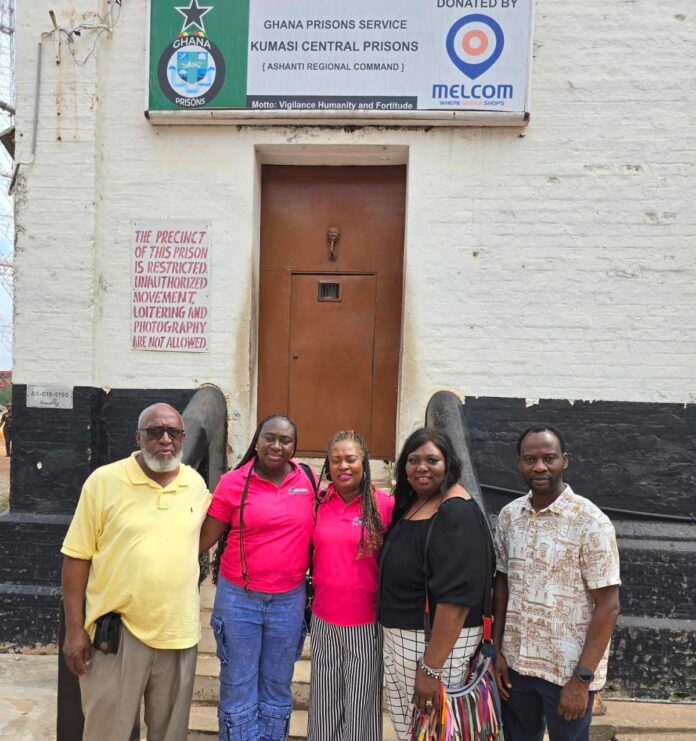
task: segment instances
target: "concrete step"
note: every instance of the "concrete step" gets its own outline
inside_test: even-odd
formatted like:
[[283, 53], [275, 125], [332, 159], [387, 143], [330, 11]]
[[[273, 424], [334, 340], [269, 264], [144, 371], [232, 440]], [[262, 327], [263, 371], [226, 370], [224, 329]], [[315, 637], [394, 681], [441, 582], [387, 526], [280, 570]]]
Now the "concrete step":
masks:
[[[193, 700], [198, 703], [205, 704], [217, 704], [219, 700], [219, 663], [217, 657], [211, 656], [203, 656], [198, 659], [196, 675], [194, 683]], [[309, 697], [309, 687], [311, 666], [309, 659], [303, 659], [295, 663], [292, 687], [294, 703], [294, 707], [300, 709], [307, 709]]]
[[219, 661], [216, 655], [210, 654], [203, 654], [199, 653], [196, 668], [196, 676], [202, 676], [213, 677], [217, 678], [219, 675]]
[[[219, 664], [217, 657], [211, 656], [199, 657], [194, 685], [193, 701], [204, 704], [215, 704], [219, 702]], [[309, 659], [301, 659], [295, 664], [292, 683], [293, 703], [294, 708], [303, 710], [308, 708], [310, 679], [311, 675], [311, 663]], [[384, 709], [386, 713], [386, 703]]]
[[201, 628], [201, 639], [198, 646], [199, 653], [204, 654], [216, 654], [217, 647], [214, 635], [212, 629], [208, 624], [202, 623]]
[[[306, 711], [294, 711], [291, 717], [290, 730], [288, 741], [302, 741], [306, 740], [308, 715]], [[383, 741], [397, 741], [397, 738], [386, 712], [383, 716]]]
[[218, 734], [217, 705], [193, 703], [191, 707], [189, 718], [189, 736], [191, 733], [206, 734]]
[[[590, 741], [693, 741], [696, 737], [696, 704], [631, 702], [606, 700], [607, 714], [593, 718]], [[189, 741], [210, 741], [211, 736], [217, 735], [217, 723], [216, 704], [197, 704], [192, 705]], [[307, 714], [306, 709], [295, 709], [292, 716], [289, 741], [301, 741], [306, 738]], [[384, 718], [384, 741], [397, 741], [386, 712]], [[302, 681], [308, 679], [308, 662], [298, 662], [295, 679]]]
[[[616, 741], [613, 734], [611, 727], [604, 726], [598, 727], [592, 725], [590, 729], [589, 741]], [[548, 733], [544, 733], [543, 741], [550, 741]]]
[[219, 701], [219, 681], [218, 677], [208, 676], [202, 676], [197, 674], [194, 680], [193, 701], [200, 704], [216, 705]]
[[212, 609], [214, 602], [216, 588], [209, 577], [200, 585], [200, 597], [201, 609], [210, 610]]
[[653, 733], [627, 734], [621, 733], [613, 736], [613, 741], [693, 741], [696, 737], [696, 730], [692, 732], [682, 733], [674, 733], [670, 732], [662, 733]]
[[311, 671], [311, 663], [309, 659], [300, 659], [295, 665], [293, 676], [293, 683], [309, 684]]
[[593, 726], [611, 726], [617, 738], [623, 741], [634, 737], [647, 741], [652, 737], [658, 738], [668, 736], [677, 739], [682, 735], [696, 740], [696, 704], [643, 702], [609, 700], [604, 696], [607, 714], [593, 719]]
[[[215, 637], [211, 627], [203, 622], [201, 628], [201, 639], [198, 645], [198, 651], [199, 655], [216, 655], [217, 647]], [[301, 658], [309, 659], [311, 654], [310, 641], [308, 636], [304, 644]]]
[[[218, 734], [217, 708], [212, 705], [198, 705], [194, 704], [191, 708], [188, 741], [209, 741], [210, 737]], [[305, 741], [307, 733], [307, 723], [308, 715], [306, 710], [293, 710], [290, 721], [288, 741]], [[383, 741], [398, 741], [386, 713], [383, 717], [384, 729]]]
[[[593, 718], [591, 741], [693, 741], [696, 737], [696, 705], [672, 703], [662, 704], [606, 700], [607, 711], [605, 715]], [[217, 658], [212, 656], [201, 656], [198, 661], [194, 700], [191, 712], [189, 741], [209, 741], [217, 732], [217, 702], [219, 695]], [[293, 680], [293, 694], [295, 701], [291, 725], [289, 741], [300, 741], [306, 738], [307, 709], [310, 673], [310, 662], [305, 659], [296, 663]], [[384, 716], [384, 741], [397, 741], [386, 712]]]
[[[189, 739], [191, 739], [193, 734], [197, 734], [202, 739], [209, 739], [211, 735], [217, 735], [218, 731], [217, 708], [213, 705], [198, 705], [194, 704], [191, 708], [191, 712], [189, 718]], [[291, 717], [289, 739], [306, 739], [307, 721], [307, 711], [293, 711]]]

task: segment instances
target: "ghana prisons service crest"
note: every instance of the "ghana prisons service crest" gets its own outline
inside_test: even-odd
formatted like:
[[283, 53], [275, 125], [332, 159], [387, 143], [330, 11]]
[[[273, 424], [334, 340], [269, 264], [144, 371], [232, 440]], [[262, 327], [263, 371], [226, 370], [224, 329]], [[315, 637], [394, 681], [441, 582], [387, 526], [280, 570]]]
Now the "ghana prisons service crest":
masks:
[[209, 104], [219, 92], [223, 84], [225, 75], [225, 64], [223, 56], [219, 49], [206, 35], [204, 17], [215, 6], [200, 6], [197, 0], [190, 0], [190, 5], [174, 7], [184, 18], [181, 33], [165, 48], [160, 57], [158, 65], [158, 81], [162, 91], [172, 102], [184, 108], [197, 108]]

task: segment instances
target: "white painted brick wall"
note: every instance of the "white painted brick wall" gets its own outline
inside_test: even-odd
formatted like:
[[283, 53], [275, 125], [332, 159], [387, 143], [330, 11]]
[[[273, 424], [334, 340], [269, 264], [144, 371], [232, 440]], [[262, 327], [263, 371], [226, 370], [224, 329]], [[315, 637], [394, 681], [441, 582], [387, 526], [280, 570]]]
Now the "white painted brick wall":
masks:
[[[125, 2], [117, 31], [99, 40], [97, 54], [78, 69], [63, 46], [61, 65], [54, 64], [52, 39], [45, 40], [38, 149], [35, 164], [23, 168], [19, 185], [14, 381], [126, 387], [189, 387], [212, 380], [229, 393], [236, 451], [244, 448], [254, 409], [259, 170], [255, 150], [284, 145], [294, 154], [301, 145], [357, 146], [376, 145], [407, 146], [409, 153], [405, 295], [399, 424], [400, 438], [421, 420], [426, 401], [434, 390], [447, 386], [469, 395], [652, 401], [696, 402], [696, 160], [693, 140], [696, 15], [680, 0], [620, 2], [537, 0], [531, 125], [523, 131], [503, 129], [359, 130], [153, 126], [144, 119], [146, 2]], [[130, 351], [130, 232], [135, 219], [210, 218], [213, 238], [211, 351], [206, 355]], [[31, 134], [36, 48], [40, 33], [50, 31], [49, 6], [65, 25], [99, 4], [36, 0], [19, 7], [17, 41], [19, 158], [28, 157]], [[81, 59], [93, 41], [86, 33], [77, 52]]]

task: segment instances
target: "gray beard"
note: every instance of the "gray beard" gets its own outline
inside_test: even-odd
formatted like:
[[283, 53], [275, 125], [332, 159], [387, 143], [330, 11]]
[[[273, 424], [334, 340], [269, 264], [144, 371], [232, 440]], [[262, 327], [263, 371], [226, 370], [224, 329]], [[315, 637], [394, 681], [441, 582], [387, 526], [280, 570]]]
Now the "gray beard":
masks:
[[157, 473], [172, 472], [177, 470], [181, 463], [182, 451], [175, 457], [165, 460], [159, 460], [156, 456], [151, 454], [141, 445], [141, 452], [146, 466], [152, 471]]

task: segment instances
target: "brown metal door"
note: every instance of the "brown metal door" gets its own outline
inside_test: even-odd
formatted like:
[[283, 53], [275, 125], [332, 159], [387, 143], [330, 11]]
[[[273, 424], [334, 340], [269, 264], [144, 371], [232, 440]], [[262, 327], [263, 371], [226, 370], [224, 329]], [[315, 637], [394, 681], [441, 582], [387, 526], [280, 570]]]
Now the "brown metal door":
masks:
[[323, 454], [328, 439], [338, 429], [356, 429], [369, 439], [371, 431], [373, 358], [374, 354], [375, 291], [375, 276], [328, 276], [324, 275], [293, 275], [291, 282], [291, 319], [289, 390], [289, 414], [297, 423], [300, 434], [300, 445], [303, 450]]
[[[404, 167], [362, 167], [264, 166], [262, 171], [259, 348], [258, 418], [273, 412], [287, 412], [298, 422], [300, 454], [323, 454], [329, 436], [341, 428], [355, 429], [364, 436], [373, 457], [394, 458], [402, 296], [402, 274], [406, 184]], [[318, 301], [318, 281], [340, 283], [341, 300]], [[327, 232], [333, 226], [341, 232], [331, 260]]]

